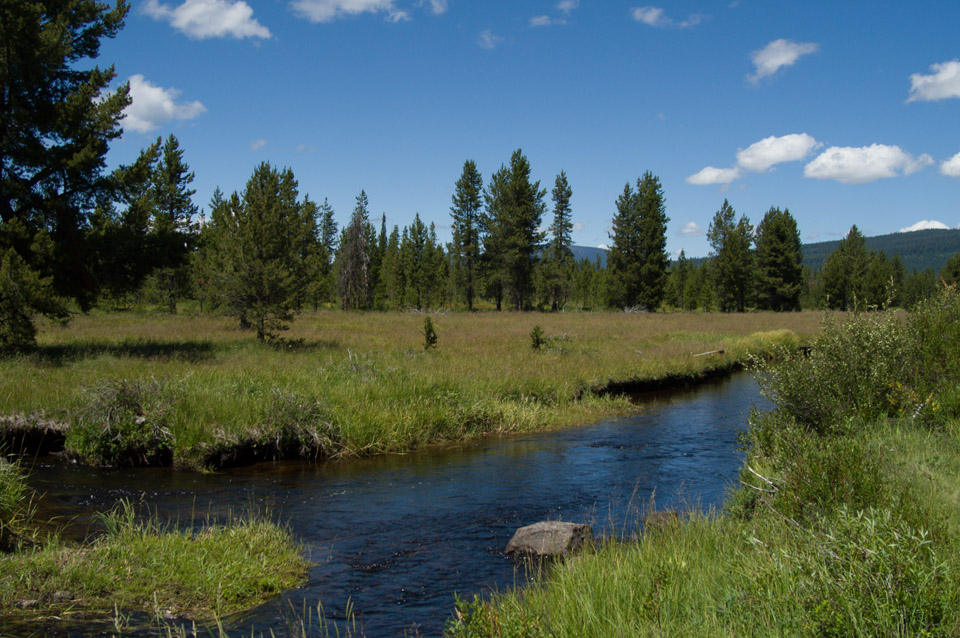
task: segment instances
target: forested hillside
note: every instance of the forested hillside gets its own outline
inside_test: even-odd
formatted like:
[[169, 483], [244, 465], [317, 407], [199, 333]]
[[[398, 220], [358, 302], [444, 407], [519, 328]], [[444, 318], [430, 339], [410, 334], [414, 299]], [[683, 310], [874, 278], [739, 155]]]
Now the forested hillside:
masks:
[[[949, 257], [960, 251], [960, 229], [944, 230], [934, 229], [903, 233], [894, 233], [866, 238], [866, 248], [876, 252], [882, 252], [891, 259], [895, 254], [899, 255], [905, 269], [908, 273], [914, 270], [921, 271], [929, 269], [939, 272]], [[822, 266], [827, 256], [839, 247], [841, 240], [803, 244], [803, 265], [815, 271]]]

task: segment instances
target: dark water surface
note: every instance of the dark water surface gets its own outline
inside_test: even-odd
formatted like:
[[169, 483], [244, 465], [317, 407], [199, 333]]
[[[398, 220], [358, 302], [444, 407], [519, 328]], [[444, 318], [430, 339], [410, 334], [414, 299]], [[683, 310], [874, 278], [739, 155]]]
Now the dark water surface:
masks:
[[[39, 461], [32, 470], [32, 484], [43, 493], [39, 517], [71, 522], [70, 531], [81, 535], [93, 512], [111, 508], [121, 497], [144, 502], [161, 515], [186, 522], [266, 506], [304, 542], [314, 565], [306, 585], [252, 611], [226, 620], [230, 634], [250, 636], [251, 631], [286, 635], [290, 608], [314, 607], [321, 600], [330, 620], [341, 620], [350, 601], [358, 628], [367, 636], [439, 635], [453, 610], [453, 592], [463, 595], [510, 587], [523, 577], [502, 551], [517, 527], [548, 519], [592, 523], [600, 536], [636, 530], [637, 510], [647, 507], [655, 492], [656, 507], [709, 507], [721, 504], [726, 488], [734, 482], [743, 457], [736, 450], [736, 432], [744, 427], [751, 404], [763, 405], [755, 380], [745, 373], [688, 389], [639, 395], [636, 415], [580, 428], [490, 440], [444, 449], [355, 461], [320, 464], [293, 462], [266, 463], [206, 475], [162, 469], [100, 470]], [[89, 635], [83, 628], [60, 626], [61, 635]]]

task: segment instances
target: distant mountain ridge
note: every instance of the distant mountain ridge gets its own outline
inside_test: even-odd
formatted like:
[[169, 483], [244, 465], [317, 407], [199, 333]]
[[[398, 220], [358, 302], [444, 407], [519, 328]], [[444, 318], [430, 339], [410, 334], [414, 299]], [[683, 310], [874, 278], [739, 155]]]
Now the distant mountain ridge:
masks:
[[[870, 250], [884, 253], [889, 259], [898, 254], [908, 274], [915, 270], [922, 271], [928, 268], [938, 272], [953, 254], [960, 252], [960, 229], [931, 229], [918, 231], [893, 233], [865, 238], [866, 247]], [[803, 244], [803, 264], [813, 270], [821, 267], [827, 256], [839, 246], [840, 240]], [[593, 264], [599, 254], [602, 265], [606, 265], [607, 251], [601, 248], [585, 246], [571, 246], [576, 262], [586, 258]], [[706, 257], [689, 258], [692, 265], [700, 265], [705, 261]]]
[[[938, 272], [950, 257], [960, 251], [960, 229], [932, 229], [909, 232], [895, 233], [865, 238], [865, 245], [870, 250], [884, 253], [889, 259], [898, 254], [908, 275], [914, 270], [921, 271], [929, 268]], [[827, 256], [839, 246], [840, 240], [803, 244], [803, 263], [812, 270], [821, 267]]]

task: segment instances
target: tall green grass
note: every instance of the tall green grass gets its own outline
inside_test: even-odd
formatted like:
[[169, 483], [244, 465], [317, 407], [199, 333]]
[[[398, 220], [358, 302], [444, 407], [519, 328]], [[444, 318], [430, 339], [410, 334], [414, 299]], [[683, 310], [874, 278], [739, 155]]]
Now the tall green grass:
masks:
[[[459, 313], [431, 315], [440, 346], [424, 351], [421, 313], [349, 313], [326, 311], [302, 315], [285, 340], [266, 347], [225, 318], [97, 313], [77, 318], [67, 326], [44, 325], [35, 354], [0, 361], [0, 414], [39, 414], [69, 423], [68, 450], [83, 461], [96, 464], [173, 463], [186, 467], [212, 467], [249, 458], [290, 455], [328, 457], [407, 450], [433, 443], [485, 435], [575, 425], [629, 410], [627, 401], [602, 391], [613, 384], [696, 377], [743, 362], [751, 352], [769, 353], [777, 345], [795, 345], [817, 330], [817, 315], [806, 313], [729, 315], [588, 313], [581, 314]], [[528, 336], [534, 324], [541, 326], [546, 344], [534, 351]]]
[[607, 540], [596, 551], [559, 564], [524, 588], [458, 602], [457, 618], [448, 625], [448, 635], [459, 637], [494, 636], [954, 636], [960, 634], [960, 416], [955, 389], [960, 378], [960, 293], [948, 288], [909, 315], [875, 313], [828, 321], [806, 355], [784, 353], [770, 361], [757, 362], [762, 388], [777, 404], [772, 413], [754, 414], [744, 443], [748, 451], [740, 482], [722, 513], [693, 514], [676, 528], [645, 530], [637, 540]]
[[122, 502], [101, 518], [106, 532], [84, 545], [65, 544], [55, 537], [35, 546], [0, 557], [0, 609], [11, 610], [18, 601], [32, 600], [43, 609], [109, 611], [115, 609], [138, 609], [160, 615], [166, 612], [208, 620], [252, 606], [300, 583], [308, 570], [300, 547], [288, 530], [260, 514], [246, 514], [225, 522], [182, 527], [160, 521], [156, 516], [141, 517], [130, 503]]

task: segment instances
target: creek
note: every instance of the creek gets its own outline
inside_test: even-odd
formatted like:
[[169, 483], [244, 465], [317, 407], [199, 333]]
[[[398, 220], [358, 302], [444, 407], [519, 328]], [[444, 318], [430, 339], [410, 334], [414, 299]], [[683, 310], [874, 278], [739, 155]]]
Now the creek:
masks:
[[[188, 521], [222, 517], [251, 507], [268, 508], [304, 543], [313, 566], [307, 584], [255, 609], [225, 620], [229, 635], [287, 635], [290, 612], [322, 603], [328, 619], [343, 625], [345, 609], [352, 607], [357, 629], [367, 636], [440, 635], [453, 610], [455, 591], [466, 597], [523, 583], [524, 573], [502, 551], [517, 527], [548, 519], [591, 523], [597, 536], [636, 532], [640, 513], [655, 500], [656, 508], [710, 508], [720, 506], [726, 490], [734, 484], [743, 459], [737, 448], [736, 433], [745, 427], [751, 405], [765, 406], [753, 377], [740, 373], [685, 389], [637, 394], [635, 414], [585, 427], [484, 440], [408, 454], [328, 463], [293, 461], [266, 463], [204, 475], [161, 468], [98, 470], [39, 459], [32, 467], [31, 484], [43, 494], [37, 518], [66, 524], [66, 533], [82, 536], [93, 522], [92, 512], [107, 510], [122, 498], [144, 503], [162, 517]], [[47, 629], [46, 635], [95, 635], [80, 627], [61, 624]]]

